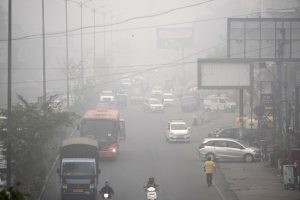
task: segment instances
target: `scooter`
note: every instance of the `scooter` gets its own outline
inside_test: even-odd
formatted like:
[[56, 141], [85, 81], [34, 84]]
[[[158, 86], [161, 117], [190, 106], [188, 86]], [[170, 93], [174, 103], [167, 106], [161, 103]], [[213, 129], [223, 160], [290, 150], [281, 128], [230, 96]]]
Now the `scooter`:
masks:
[[155, 187], [150, 187], [146, 188], [147, 187], [144, 188], [146, 191], [147, 200], [157, 200], [157, 192]]

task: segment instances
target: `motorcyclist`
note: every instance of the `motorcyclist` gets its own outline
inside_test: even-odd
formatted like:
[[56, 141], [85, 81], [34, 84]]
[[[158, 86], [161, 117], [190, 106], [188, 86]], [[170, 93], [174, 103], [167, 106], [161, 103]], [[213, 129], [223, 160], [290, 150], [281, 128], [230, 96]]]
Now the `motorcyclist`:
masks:
[[111, 186], [110, 186], [108, 181], [105, 181], [105, 186], [103, 187], [102, 188], [99, 192], [101, 196], [105, 194], [105, 193], [109, 194], [109, 198], [111, 198], [114, 194], [114, 192]]
[[155, 182], [154, 177], [150, 177], [148, 180], [148, 181], [144, 187], [146, 189], [150, 187], [153, 187], [157, 189], [158, 187], [158, 186]]

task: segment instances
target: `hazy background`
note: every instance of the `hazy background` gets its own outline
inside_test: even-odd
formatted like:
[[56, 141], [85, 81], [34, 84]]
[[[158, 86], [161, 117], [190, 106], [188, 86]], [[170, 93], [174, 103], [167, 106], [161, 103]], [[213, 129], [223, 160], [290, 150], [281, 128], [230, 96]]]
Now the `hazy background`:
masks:
[[[260, 1], [238, 0], [217, 0], [192, 7], [182, 9], [154, 17], [142, 17], [156, 14], [205, 1], [202, 0], [102, 0], [85, 1], [83, 8], [83, 27], [92, 27], [83, 29], [83, 53], [84, 77], [97, 76], [102, 73], [108, 73], [123, 72], [158, 66], [162, 64], [177, 61], [182, 62], [182, 56], [186, 57], [183, 62], [194, 62], [185, 65], [186, 79], [192, 82], [196, 81], [195, 71], [197, 58], [221, 56], [225, 55], [226, 43], [226, 18], [237, 15], [256, 16], [250, 14], [260, 12]], [[13, 99], [16, 93], [24, 95], [28, 99], [34, 99], [42, 94], [42, 40], [40, 35], [42, 30], [41, 0], [13, 0], [12, 14], [13, 18], [13, 39], [33, 35], [37, 36], [13, 41]], [[66, 87], [66, 75], [65, 64], [66, 60], [65, 29], [65, 0], [45, 0], [45, 24], [46, 34], [58, 32], [62, 34], [46, 35], [47, 93], [65, 93]], [[174, 48], [162, 49], [157, 46], [157, 28], [179, 28], [181, 27], [193, 29], [193, 45], [185, 48]], [[0, 103], [2, 107], [6, 105], [7, 71], [6, 57], [7, 51], [6, 41], [7, 33], [7, 2], [2, 0], [0, 4], [1, 50], [1, 99]], [[73, 71], [81, 65], [81, 49], [80, 30], [69, 32], [69, 63]], [[68, 31], [80, 28], [80, 11], [79, 0], [68, 1]], [[179, 79], [183, 69], [177, 65], [157, 71], [145, 74], [147, 78], [172, 79]], [[95, 9], [96, 36], [95, 41], [95, 63], [94, 60], [94, 39], [93, 34], [94, 16], [93, 9]], [[109, 25], [136, 17], [140, 18], [120, 24], [111, 26]], [[76, 77], [71, 82], [71, 87], [76, 87]], [[224, 44], [208, 50], [206, 49], [222, 42]], [[99, 76], [98, 81], [102, 79]]]

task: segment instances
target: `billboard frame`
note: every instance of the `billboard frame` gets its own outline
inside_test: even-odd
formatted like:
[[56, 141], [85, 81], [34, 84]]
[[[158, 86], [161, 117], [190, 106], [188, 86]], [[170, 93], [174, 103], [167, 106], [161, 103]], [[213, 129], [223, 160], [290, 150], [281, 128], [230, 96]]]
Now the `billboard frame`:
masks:
[[[210, 59], [198, 59], [197, 62], [198, 66], [197, 67], [197, 74], [198, 78], [197, 85], [198, 89], [215, 89], [219, 90], [224, 89], [251, 89], [253, 85], [254, 79], [254, 70], [253, 63], [252, 59], [248, 59], [232, 58], [234, 59], [226, 58], [214, 58]], [[245, 63], [249, 64], [250, 77], [249, 78], [250, 82], [249, 86], [201, 86], [201, 63]]]
[[[300, 57], [293, 57], [292, 43], [293, 37], [292, 33], [293, 27], [292, 23], [296, 22], [300, 23], [300, 18], [228, 18], [227, 21], [227, 57], [229, 58], [233, 57], [231, 53], [232, 49], [231, 40], [235, 38], [231, 38], [231, 28], [233, 23], [242, 23], [244, 26], [244, 32], [240, 34], [243, 39], [243, 55], [234, 58], [252, 59], [252, 57], [248, 57], [247, 54], [246, 47], [249, 42], [246, 35], [250, 33], [245, 32], [245, 28], [247, 23], [255, 22], [259, 24], [257, 31], [259, 31], [259, 36], [258, 41], [259, 39], [258, 57], [253, 59], [258, 60], [258, 62], [270, 61], [277, 62], [300, 62]], [[274, 29], [275, 51], [273, 57], [263, 57], [261, 54], [262, 46], [261, 48], [262, 40], [262, 24], [260, 24], [265, 22], [274, 23], [275, 25]], [[278, 25], [283, 23], [289, 23], [289, 29], [290, 33], [289, 35], [289, 39], [286, 39], [285, 36], [279, 36], [275, 33], [281, 27]], [[278, 49], [282, 45], [284, 45], [284, 43], [288, 43], [290, 45], [289, 49], [288, 56], [281, 55]], [[298, 41], [300, 39], [294, 39]]]

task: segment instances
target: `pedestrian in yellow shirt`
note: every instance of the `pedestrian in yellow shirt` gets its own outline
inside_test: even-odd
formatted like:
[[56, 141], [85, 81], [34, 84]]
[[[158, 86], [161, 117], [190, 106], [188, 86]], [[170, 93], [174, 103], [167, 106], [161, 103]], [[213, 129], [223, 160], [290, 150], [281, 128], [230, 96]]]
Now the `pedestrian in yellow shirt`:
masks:
[[204, 171], [206, 174], [207, 182], [208, 186], [211, 186], [212, 185], [213, 173], [217, 171], [216, 170], [215, 164], [211, 159], [211, 157], [208, 157], [203, 166]]

